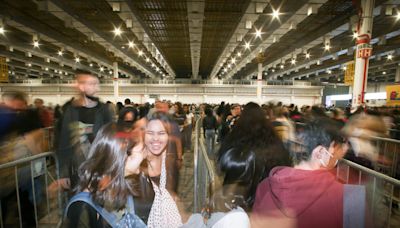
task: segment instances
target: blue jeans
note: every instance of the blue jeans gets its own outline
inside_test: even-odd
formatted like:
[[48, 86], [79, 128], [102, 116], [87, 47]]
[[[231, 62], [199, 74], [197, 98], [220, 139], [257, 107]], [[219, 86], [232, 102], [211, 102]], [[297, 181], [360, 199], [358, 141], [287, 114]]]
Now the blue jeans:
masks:
[[213, 129], [206, 129], [205, 132], [206, 146], [208, 155], [211, 159], [214, 155], [215, 139], [215, 130]]

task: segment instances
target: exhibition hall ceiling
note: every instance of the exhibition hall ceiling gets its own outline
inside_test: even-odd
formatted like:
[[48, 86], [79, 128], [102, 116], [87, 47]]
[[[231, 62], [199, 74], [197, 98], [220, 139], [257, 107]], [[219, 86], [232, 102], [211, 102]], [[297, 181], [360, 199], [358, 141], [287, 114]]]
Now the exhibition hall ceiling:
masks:
[[[258, 61], [262, 62], [263, 80], [301, 80], [325, 82], [343, 82], [344, 70], [348, 62], [354, 60], [355, 38], [355, 28], [359, 22], [360, 2], [356, 0], [195, 0], [53, 0], [0, 0], [0, 56], [6, 57], [11, 77], [20, 78], [64, 79], [73, 77], [74, 72], [77, 68], [91, 71], [106, 79], [115, 77], [114, 70], [117, 65], [119, 78], [150, 79], [228, 79], [251, 80], [256, 78]], [[393, 82], [400, 60], [400, 1], [393, 0], [389, 1], [375, 0], [371, 43], [373, 47], [369, 68], [369, 82]], [[262, 53], [263, 59], [256, 58]]]

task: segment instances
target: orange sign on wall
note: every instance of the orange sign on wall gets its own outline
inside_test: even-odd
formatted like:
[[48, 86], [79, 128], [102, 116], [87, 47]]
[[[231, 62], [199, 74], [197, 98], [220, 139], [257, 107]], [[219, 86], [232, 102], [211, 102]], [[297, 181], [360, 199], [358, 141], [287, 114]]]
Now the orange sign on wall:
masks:
[[8, 68], [6, 60], [6, 57], [1, 57], [0, 55], [0, 82], [8, 82], [9, 77], [8, 72]]
[[353, 84], [354, 78], [355, 66], [355, 62], [353, 61], [351, 61], [346, 64], [346, 69], [344, 77], [344, 81], [346, 85], [352, 86]]
[[386, 104], [391, 106], [400, 105], [400, 85], [389, 85], [391, 86], [386, 86], [387, 100]]

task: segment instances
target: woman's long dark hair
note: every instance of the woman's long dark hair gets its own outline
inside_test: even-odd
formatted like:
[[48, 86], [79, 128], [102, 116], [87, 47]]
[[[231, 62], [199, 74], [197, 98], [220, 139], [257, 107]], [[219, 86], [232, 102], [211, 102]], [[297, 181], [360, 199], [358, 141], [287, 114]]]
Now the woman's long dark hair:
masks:
[[130, 183], [125, 177], [125, 164], [130, 151], [131, 145], [129, 140], [129, 136], [122, 132], [119, 132], [116, 124], [111, 123], [102, 127], [99, 132], [98, 132], [89, 152], [88, 159], [79, 167], [79, 177], [80, 181], [76, 191], [80, 192], [86, 189], [91, 193], [93, 201], [110, 211], [123, 209], [126, 204], [127, 196], [133, 194]]
[[223, 185], [236, 185], [239, 192], [235, 193], [243, 196], [246, 205], [238, 205], [240, 206], [249, 209], [253, 206], [257, 186], [262, 180], [266, 178], [272, 168], [276, 166], [292, 164], [288, 152], [285, 150], [282, 142], [276, 134], [270, 122], [266, 117], [266, 114], [258, 104], [251, 102], [246, 104], [236, 124], [224, 140], [218, 153], [218, 167], [225, 175], [224, 181]]

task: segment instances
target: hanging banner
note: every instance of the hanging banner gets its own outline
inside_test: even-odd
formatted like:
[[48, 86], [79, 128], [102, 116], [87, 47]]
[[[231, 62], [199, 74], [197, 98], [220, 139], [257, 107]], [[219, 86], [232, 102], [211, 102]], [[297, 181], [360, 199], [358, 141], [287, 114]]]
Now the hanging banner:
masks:
[[0, 82], [7, 82], [9, 81], [8, 68], [6, 60], [6, 57], [4, 57], [0, 56]]
[[351, 61], [346, 64], [346, 69], [344, 77], [344, 81], [346, 85], [353, 86], [354, 77], [355, 69], [355, 61]]
[[386, 86], [387, 100], [386, 105], [394, 106], [396, 105], [400, 105], [400, 85], [389, 85], [391, 86]]

